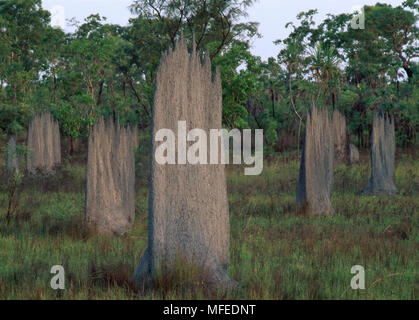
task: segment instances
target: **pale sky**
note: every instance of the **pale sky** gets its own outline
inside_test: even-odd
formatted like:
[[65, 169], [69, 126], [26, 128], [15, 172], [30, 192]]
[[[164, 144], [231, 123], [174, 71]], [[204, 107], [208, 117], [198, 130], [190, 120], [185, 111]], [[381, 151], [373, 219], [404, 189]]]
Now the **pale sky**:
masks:
[[[403, 4], [403, 0], [321, 0], [314, 1], [306, 0], [258, 0], [248, 11], [249, 15], [245, 20], [259, 22], [259, 32], [263, 38], [252, 41], [252, 53], [261, 57], [265, 60], [272, 56], [276, 57], [280, 49], [272, 43], [273, 41], [286, 38], [290, 30], [285, 28], [285, 24], [290, 21], [296, 21], [296, 15], [301, 12], [311, 9], [318, 9], [317, 22], [322, 21], [328, 13], [337, 14], [350, 12], [365, 5], [372, 5], [378, 2], [390, 4], [394, 7]], [[43, 7], [53, 13], [51, 20], [60, 22], [74, 17], [81, 22], [89, 15], [98, 13], [102, 16], [107, 17], [109, 23], [123, 25], [127, 25], [131, 15], [128, 8], [133, 0], [43, 0]], [[71, 30], [68, 26], [65, 30]]]

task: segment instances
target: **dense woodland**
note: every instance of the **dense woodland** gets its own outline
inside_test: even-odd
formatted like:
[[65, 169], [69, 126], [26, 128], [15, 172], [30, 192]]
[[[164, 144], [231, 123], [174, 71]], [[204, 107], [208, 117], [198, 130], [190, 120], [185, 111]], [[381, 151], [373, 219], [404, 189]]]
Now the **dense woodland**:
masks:
[[202, 1], [180, 0], [135, 0], [129, 9], [136, 15], [126, 26], [108, 24], [105, 18], [93, 13], [82, 22], [71, 20], [75, 32], [67, 33], [50, 25], [51, 14], [42, 8], [41, 0], [0, 0], [0, 135], [23, 134], [36, 111], [49, 110], [58, 120], [62, 134], [69, 139], [69, 153], [73, 152], [75, 142], [87, 139], [88, 129], [101, 115], [119, 117], [122, 123], [130, 122], [148, 133], [157, 70], [161, 54], [173, 45], [182, 34], [191, 46], [194, 40], [197, 48], [207, 52], [213, 62], [213, 67], [221, 70], [223, 89], [223, 123], [228, 128], [264, 128], [266, 153], [295, 149], [301, 139], [307, 110], [313, 103], [340, 110], [346, 117], [352, 141], [360, 147], [368, 147], [372, 110], [379, 108], [393, 111], [396, 123], [396, 140], [399, 147], [411, 147], [417, 145], [419, 124], [419, 92], [418, 3], [414, 0], [408, 0], [398, 7], [378, 3], [374, 6], [365, 6], [365, 30], [356, 30], [349, 27], [354, 14], [330, 15], [318, 25], [314, 21], [316, 9], [298, 14], [298, 22], [277, 27], [291, 29], [287, 39], [277, 39], [278, 55], [265, 61], [250, 52], [252, 40], [260, 36], [257, 22], [246, 22], [247, 10], [255, 0], [208, 0]]

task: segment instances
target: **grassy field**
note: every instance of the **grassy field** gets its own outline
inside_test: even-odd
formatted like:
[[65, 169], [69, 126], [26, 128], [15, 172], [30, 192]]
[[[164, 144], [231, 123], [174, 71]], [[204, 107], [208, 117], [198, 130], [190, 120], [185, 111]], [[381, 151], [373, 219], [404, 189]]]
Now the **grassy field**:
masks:
[[[255, 177], [245, 176], [241, 167], [228, 168], [228, 187], [231, 223], [231, 263], [228, 274], [240, 283], [239, 291], [223, 296], [208, 293], [192, 285], [191, 274], [187, 271], [159, 280], [159, 286], [153, 292], [137, 293], [128, 282], [147, 246], [147, 206], [148, 186], [146, 166], [138, 165], [136, 221], [130, 232], [122, 237], [106, 237], [82, 234], [84, 206], [84, 167], [81, 161], [64, 164], [56, 177], [33, 179], [24, 183], [16, 195], [17, 203], [9, 226], [6, 221], [7, 197], [4, 189], [0, 195], [0, 299], [200, 299], [211, 298], [256, 299], [419, 299], [419, 156], [405, 153], [398, 155], [395, 183], [401, 193], [392, 197], [359, 196], [369, 177], [368, 153], [363, 155], [361, 164], [352, 166], [336, 166], [333, 202], [336, 215], [315, 218], [298, 215], [295, 204], [295, 192], [299, 167], [295, 154], [281, 155], [266, 162], [263, 174]], [[366, 273], [366, 290], [355, 291], [350, 288], [351, 268], [355, 265], [364, 265]], [[52, 265], [63, 265], [66, 272], [66, 290], [54, 291], [50, 287]], [[0, 170], [5, 170], [2, 162]]]

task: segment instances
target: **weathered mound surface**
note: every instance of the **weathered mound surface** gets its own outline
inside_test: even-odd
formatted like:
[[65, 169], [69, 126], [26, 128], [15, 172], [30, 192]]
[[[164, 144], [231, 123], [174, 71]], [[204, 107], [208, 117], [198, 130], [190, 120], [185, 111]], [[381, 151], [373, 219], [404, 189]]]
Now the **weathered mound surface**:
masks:
[[395, 137], [394, 118], [391, 114], [380, 111], [374, 111], [373, 116], [371, 143], [371, 176], [363, 191], [363, 194], [390, 195], [397, 193], [397, 189], [394, 184], [393, 179], [395, 167]]
[[88, 145], [88, 150], [86, 176], [86, 222], [89, 229], [93, 229], [102, 234], [123, 234], [134, 221], [135, 217], [135, 152], [138, 141], [138, 135], [137, 128], [121, 128], [119, 123], [109, 120], [105, 122], [102, 118], [90, 131]]
[[184, 40], [180, 40], [175, 48], [162, 58], [157, 78], [157, 87], [155, 93], [152, 126], [152, 159], [151, 182], [149, 202], [149, 243], [148, 248], [140, 263], [135, 275], [137, 284], [141, 286], [149, 283], [162, 270], [170, 270], [180, 258], [196, 265], [208, 276], [208, 286], [223, 289], [233, 287], [235, 283], [226, 275], [229, 262], [229, 241], [230, 235], [228, 202], [227, 198], [225, 169], [223, 165], [193, 165], [189, 164], [159, 165], [154, 156], [158, 144], [153, 140], [158, 130], [164, 128], [170, 129], [178, 136], [178, 121], [186, 121], [187, 130], [198, 128], [205, 130], [209, 136], [209, 129], [220, 129], [222, 125], [222, 92], [220, 74], [212, 76], [210, 60], [207, 55], [203, 64], [200, 55], [193, 50], [192, 54], [188, 53], [187, 46]]
[[297, 203], [308, 215], [332, 214], [334, 211], [332, 207], [331, 200], [333, 189], [334, 163], [334, 157], [333, 126], [332, 121], [329, 116], [327, 108], [317, 109], [314, 105], [308, 113], [305, 133], [303, 150], [300, 168], [299, 180], [297, 190]]

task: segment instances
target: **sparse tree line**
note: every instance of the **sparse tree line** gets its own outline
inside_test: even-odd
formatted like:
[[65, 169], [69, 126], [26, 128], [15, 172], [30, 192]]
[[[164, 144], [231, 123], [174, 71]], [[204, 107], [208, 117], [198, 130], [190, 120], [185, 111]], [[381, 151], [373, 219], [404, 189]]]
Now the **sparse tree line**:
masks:
[[330, 15], [317, 26], [314, 22], [315, 10], [299, 13], [297, 24], [289, 23], [286, 27], [292, 30], [286, 39], [278, 40], [278, 55], [265, 61], [250, 52], [250, 42], [259, 36], [257, 22], [242, 22], [254, 0], [208, 0], [204, 1], [170, 0], [133, 1], [130, 10], [137, 15], [127, 26], [111, 25], [100, 15], [91, 15], [83, 22], [71, 21], [75, 32], [67, 32], [50, 26], [50, 13], [42, 8], [41, 0], [2, 0], [0, 4], [0, 131], [2, 135], [23, 135], [36, 112], [49, 111], [58, 121], [64, 139], [69, 139], [69, 153], [73, 155], [78, 141], [87, 142], [89, 128], [101, 117], [118, 117], [122, 124], [138, 125], [140, 132], [150, 127], [156, 76], [161, 55], [183, 35], [190, 50], [194, 41], [198, 50], [207, 51], [212, 61], [212, 69], [219, 68], [223, 87], [223, 126], [229, 128], [265, 129], [265, 152], [270, 153], [301, 148], [302, 136], [308, 112], [313, 103], [337, 110], [346, 118], [350, 143], [360, 148], [369, 147], [373, 111], [380, 109], [393, 112], [397, 146], [410, 147], [417, 145], [419, 116], [418, 100], [418, 6], [415, 0], [408, 0], [396, 8], [383, 4], [365, 7], [365, 30], [354, 30], [349, 27], [353, 14]]

